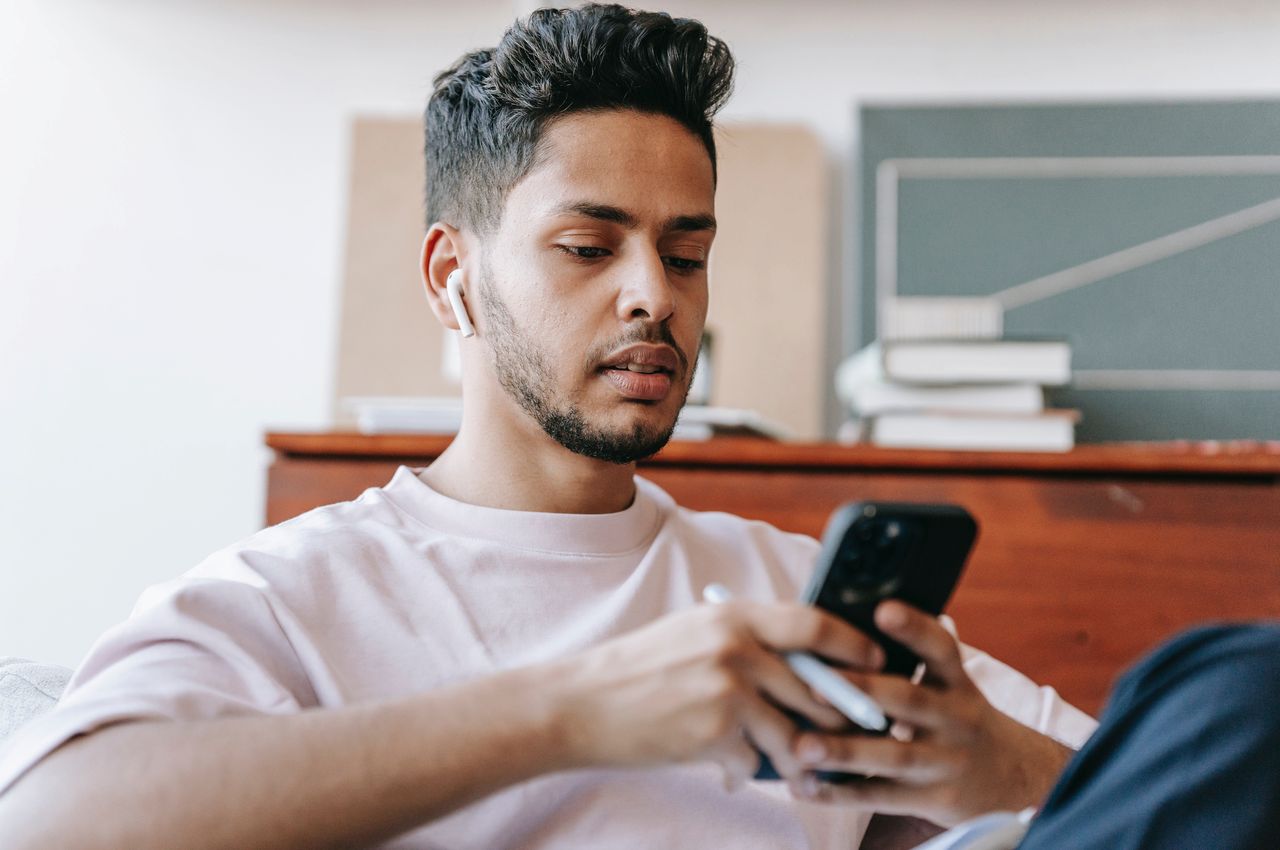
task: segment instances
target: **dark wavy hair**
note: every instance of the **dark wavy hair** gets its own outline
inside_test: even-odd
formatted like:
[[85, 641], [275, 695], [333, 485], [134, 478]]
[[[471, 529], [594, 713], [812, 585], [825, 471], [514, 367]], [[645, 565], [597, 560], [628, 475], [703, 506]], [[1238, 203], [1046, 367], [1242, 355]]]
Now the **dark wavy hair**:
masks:
[[635, 11], [616, 5], [589, 4], [575, 9], [541, 9], [512, 25], [496, 48], [471, 51], [438, 77], [425, 112], [426, 210], [428, 224], [436, 220], [486, 231], [497, 227], [507, 192], [535, 165], [540, 139], [549, 121], [580, 111], [627, 109], [670, 116], [700, 138], [708, 151], [714, 172], [716, 156], [711, 120], [731, 94], [735, 62], [726, 44], [710, 35], [702, 23], [661, 13]]

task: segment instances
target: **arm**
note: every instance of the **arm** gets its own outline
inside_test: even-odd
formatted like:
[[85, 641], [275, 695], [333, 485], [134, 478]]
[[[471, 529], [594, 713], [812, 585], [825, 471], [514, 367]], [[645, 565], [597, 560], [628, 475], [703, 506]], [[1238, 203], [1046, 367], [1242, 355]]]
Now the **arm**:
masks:
[[816, 699], [775, 654], [780, 650], [807, 649], [864, 670], [880, 662], [879, 649], [845, 623], [806, 606], [733, 604], [684, 611], [562, 662], [496, 676], [392, 702], [282, 716], [123, 723], [74, 739], [35, 766], [0, 799], [0, 832], [13, 850], [53, 846], [69, 848], [342, 847], [375, 843], [430, 821], [500, 789], [542, 774], [577, 767], [639, 765], [701, 760], [718, 760], [735, 781], [743, 781], [756, 769], [757, 757], [743, 736], [744, 728], [784, 775], [798, 779], [803, 769], [791, 753], [794, 725], [776, 706], [799, 711], [827, 730], [840, 727], [843, 718]]
[[360, 846], [383, 840], [510, 784], [561, 767], [550, 703], [529, 680], [533, 671], [516, 671], [473, 683], [392, 702], [335, 710], [314, 710], [295, 715], [236, 717], [190, 722], [146, 721], [117, 724], [68, 742], [36, 766], [0, 799], [0, 829], [8, 847], [139, 848], [258, 846], [318, 848]]

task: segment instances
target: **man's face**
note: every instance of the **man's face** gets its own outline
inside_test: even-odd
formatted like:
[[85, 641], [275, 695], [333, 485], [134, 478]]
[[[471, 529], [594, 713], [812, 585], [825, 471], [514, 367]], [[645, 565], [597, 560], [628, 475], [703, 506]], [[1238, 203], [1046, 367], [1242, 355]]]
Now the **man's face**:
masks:
[[691, 382], [707, 307], [707, 260], [714, 234], [714, 182], [709, 155], [699, 138], [670, 118], [623, 110], [574, 114], [557, 120], [544, 131], [538, 164], [509, 191], [499, 229], [484, 238], [478, 296], [483, 334], [492, 349], [494, 371], [508, 395], [554, 439], [575, 453], [625, 464], [656, 452], [668, 439]]

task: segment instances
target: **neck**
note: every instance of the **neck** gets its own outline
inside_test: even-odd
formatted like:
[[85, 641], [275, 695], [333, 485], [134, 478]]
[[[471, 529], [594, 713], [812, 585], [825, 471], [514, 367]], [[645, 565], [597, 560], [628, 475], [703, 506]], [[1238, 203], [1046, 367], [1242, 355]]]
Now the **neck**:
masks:
[[573, 453], [552, 439], [523, 412], [508, 410], [473, 410], [464, 402], [463, 423], [456, 438], [434, 463], [422, 473], [423, 480], [437, 492], [459, 501], [480, 506], [523, 511], [587, 514], [611, 513], [623, 510], [633, 502], [635, 464], [613, 464]]

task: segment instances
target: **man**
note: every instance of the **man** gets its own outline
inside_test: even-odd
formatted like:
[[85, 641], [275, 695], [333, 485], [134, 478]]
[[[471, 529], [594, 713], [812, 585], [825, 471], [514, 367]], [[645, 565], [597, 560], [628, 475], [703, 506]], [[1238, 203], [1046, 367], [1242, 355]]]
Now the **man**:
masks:
[[[445, 326], [475, 325], [462, 344], [465, 417], [455, 442], [428, 470], [400, 469], [388, 485], [256, 534], [143, 597], [130, 620], [105, 635], [79, 669], [61, 706], [25, 731], [0, 764], [0, 822], [19, 847], [344, 847], [385, 842], [394, 847], [858, 847], [872, 812], [910, 814], [944, 825], [990, 809], [1017, 809], [1040, 802], [1093, 721], [988, 657], [961, 647], [937, 621], [897, 604], [882, 605], [877, 623], [926, 659], [930, 677], [919, 685], [876, 674], [881, 652], [853, 628], [793, 600], [818, 551], [815, 541], [726, 515], [689, 513], [635, 474], [635, 462], [664, 446], [689, 388], [707, 306], [707, 261], [714, 235], [715, 152], [710, 121], [732, 88], [731, 54], [697, 22], [594, 6], [537, 12], [511, 29], [496, 50], [473, 52], [440, 77], [426, 114], [429, 221], [421, 265], [432, 311]], [[778, 657], [789, 649], [825, 656], [915, 730], [911, 740], [846, 736], [841, 717], [798, 680]], [[728, 585], [743, 601], [713, 608], [698, 603], [709, 582]], [[814, 770], [848, 770], [872, 777], [844, 787], [819, 786]], [[787, 781], [751, 782], [760, 749]], [[808, 716], [817, 729], [800, 735], [783, 708]]]

